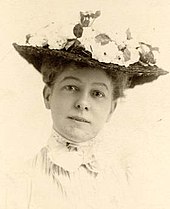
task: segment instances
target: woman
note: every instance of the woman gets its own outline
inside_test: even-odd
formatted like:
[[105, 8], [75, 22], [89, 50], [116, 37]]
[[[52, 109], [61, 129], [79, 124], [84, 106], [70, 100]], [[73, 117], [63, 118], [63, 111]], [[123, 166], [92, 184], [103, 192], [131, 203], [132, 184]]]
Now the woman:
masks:
[[[125, 199], [127, 170], [118, 164], [112, 166], [97, 159], [97, 148], [98, 140], [97, 135], [103, 127], [105, 123], [109, 121], [116, 107], [118, 98], [122, 97], [125, 89], [134, 87], [136, 85], [152, 81], [167, 72], [157, 67], [154, 55], [158, 49], [142, 42], [137, 42], [133, 39], [129, 29], [125, 32], [125, 40], [121, 41], [117, 39], [117, 35], [105, 30], [99, 32], [97, 25], [97, 20], [101, 14], [98, 10], [97, 12], [80, 12], [80, 20], [73, 25], [59, 27], [53, 23], [37, 33], [27, 35], [25, 43], [22, 45], [14, 44], [15, 49], [42, 74], [45, 85], [43, 93], [45, 106], [50, 110], [53, 122], [53, 130], [46, 146], [37, 155], [15, 179], [14, 187], [15, 193], [8, 190], [8, 195], [9, 199], [7, 208], [22, 208], [37, 209], [58, 208], [62, 209], [71, 208], [127, 208]], [[22, 197], [22, 201], [18, 201], [18, 192]]]

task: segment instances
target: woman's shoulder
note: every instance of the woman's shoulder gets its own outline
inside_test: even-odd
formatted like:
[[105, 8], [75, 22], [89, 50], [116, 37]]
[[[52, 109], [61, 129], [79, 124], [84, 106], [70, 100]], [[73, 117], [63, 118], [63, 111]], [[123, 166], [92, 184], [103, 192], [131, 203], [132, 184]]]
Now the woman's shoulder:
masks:
[[19, 181], [17, 182], [29, 181], [32, 177], [34, 175], [35, 169], [35, 164], [40, 166], [41, 165], [45, 162], [46, 156], [46, 150], [44, 146], [36, 155], [31, 158], [26, 160], [27, 161], [19, 162], [17, 164], [11, 166], [6, 170], [5, 175], [8, 182], [14, 182], [12, 183]]
[[6, 207], [10, 209], [16, 208], [19, 209], [23, 208], [27, 208], [29, 204], [31, 191], [32, 190], [32, 186], [34, 179], [40, 176], [37, 167], [35, 170], [35, 163], [36, 163], [40, 166], [44, 161], [45, 163], [46, 149], [42, 148], [39, 153], [32, 158], [23, 162], [19, 162], [17, 163], [19, 164], [10, 166], [6, 171], [4, 175], [5, 182], [5, 186], [4, 190], [5, 190], [4, 194], [6, 201], [5, 199], [7, 205]]
[[5, 193], [4, 191], [5, 195], [6, 207], [8, 209], [12, 209], [16, 208], [19, 209], [23, 208], [27, 208], [29, 201], [29, 197], [31, 189], [31, 173], [28, 168], [26, 164], [27, 163], [18, 163], [17, 165], [9, 167], [11, 168], [7, 170], [5, 174], [5, 189], [4, 187]]

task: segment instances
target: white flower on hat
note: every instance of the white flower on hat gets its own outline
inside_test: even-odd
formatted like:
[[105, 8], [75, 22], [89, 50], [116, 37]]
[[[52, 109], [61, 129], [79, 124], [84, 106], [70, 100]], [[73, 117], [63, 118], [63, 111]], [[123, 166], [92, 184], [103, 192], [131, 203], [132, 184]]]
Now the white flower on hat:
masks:
[[59, 36], [54, 36], [58, 38], [56, 39], [52, 38], [48, 39], [48, 44], [50, 49], [56, 49], [60, 50], [64, 48], [66, 44], [67, 40], [66, 38]]
[[66, 43], [67, 43], [67, 39], [75, 38], [74, 34], [73, 33], [73, 29], [74, 25], [69, 23], [66, 29], [63, 25], [59, 25], [53, 22], [44, 27], [36, 33], [27, 35], [27, 44], [37, 47], [36, 46], [42, 47], [48, 45], [49, 48], [52, 49], [59, 49], [57, 50], [63, 49]]
[[96, 33], [94, 29], [90, 27], [87, 27], [83, 28], [83, 33], [82, 37], [78, 39], [81, 43], [82, 46], [86, 48], [85, 49], [92, 53], [93, 51], [93, 47], [95, 43], [95, 39], [94, 38]]
[[138, 50], [139, 45], [138, 42], [133, 39], [129, 39], [131, 40], [127, 40], [126, 43], [126, 47], [130, 52], [130, 59], [124, 64], [126, 64], [125, 66], [132, 64], [139, 61], [140, 56]]
[[116, 64], [120, 65], [121, 66], [125, 66], [126, 64], [124, 58], [123, 52], [122, 51], [118, 51], [118, 52], [115, 59], [113, 63]]
[[75, 23], [73, 24], [74, 23], [70, 23], [66, 25], [68, 26], [66, 28], [65, 25], [63, 25], [59, 28], [58, 32], [62, 38], [63, 37], [69, 39], [74, 39], [75, 37], [74, 32], [73, 34], [73, 29], [75, 25]]
[[31, 35], [27, 44], [29, 45], [36, 46], [34, 47], [38, 46], [41, 47], [39, 46], [43, 46], [47, 44], [48, 43], [48, 39], [45, 35], [41, 35], [33, 34], [35, 35]]
[[42, 32], [47, 38], [47, 43], [49, 48], [52, 49], [56, 49], [60, 50], [60, 49], [64, 48], [65, 45], [67, 41], [66, 34], [65, 36], [60, 33], [61, 29], [61, 25], [55, 24], [57, 23], [52, 22], [52, 23], [46, 26]]
[[49, 28], [54, 24], [53, 22], [49, 24], [40, 29], [36, 32], [32, 34], [28, 34], [26, 37], [26, 43], [29, 45], [36, 46], [34, 47], [38, 46], [41, 47], [46, 45], [48, 44], [49, 34], [49, 33], [53, 30]]
[[136, 41], [132, 36], [129, 28], [124, 32], [120, 32], [118, 33], [111, 29], [110, 31], [110, 26], [105, 27], [99, 29], [97, 26], [97, 22], [94, 26], [93, 24], [100, 15], [100, 11], [96, 11], [95, 13], [91, 12], [80, 12], [80, 20], [74, 23], [59, 24], [52, 22], [44, 27], [40, 30], [33, 34], [28, 34], [26, 37], [26, 44], [31, 45], [37, 47], [45, 47], [50, 49], [65, 50], [69, 51], [71, 49], [82, 48], [88, 51], [92, 54], [92, 57], [100, 62], [111, 63], [126, 66], [126, 67], [133, 63], [140, 62], [146, 65], [154, 65], [156, 62], [156, 58], [159, 51], [156, 47], [152, 47], [151, 45]]
[[109, 42], [108, 44], [102, 45], [100, 44], [102, 43], [96, 43], [92, 46], [93, 51], [92, 56], [95, 60], [96, 59], [101, 62], [111, 63], [115, 63], [116, 59], [117, 61], [117, 57], [119, 53], [119, 52], [117, 48], [117, 47], [114, 42]]

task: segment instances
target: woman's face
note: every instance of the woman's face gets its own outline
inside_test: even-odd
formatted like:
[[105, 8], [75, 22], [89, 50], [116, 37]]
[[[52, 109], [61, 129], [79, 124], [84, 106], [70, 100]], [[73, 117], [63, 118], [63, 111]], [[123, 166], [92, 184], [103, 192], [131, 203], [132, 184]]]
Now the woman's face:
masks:
[[83, 70], [78, 68], [74, 66], [69, 66], [58, 76], [53, 87], [45, 87], [44, 94], [44, 99], [46, 107], [51, 110], [52, 117], [53, 121], [53, 126], [56, 131], [63, 136], [68, 139], [74, 142], [83, 142], [91, 139], [95, 137], [104, 125], [109, 119], [113, 111], [115, 106], [115, 102], [112, 97], [113, 87], [111, 80], [104, 71], [96, 69], [83, 68]]

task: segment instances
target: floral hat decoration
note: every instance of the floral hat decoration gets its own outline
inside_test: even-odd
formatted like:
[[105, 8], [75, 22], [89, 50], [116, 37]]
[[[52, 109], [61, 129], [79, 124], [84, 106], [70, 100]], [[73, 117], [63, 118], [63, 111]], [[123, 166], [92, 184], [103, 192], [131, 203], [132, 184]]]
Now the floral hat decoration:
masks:
[[99, 31], [97, 28], [97, 20], [101, 15], [100, 11], [93, 12], [80, 12], [80, 19], [75, 23], [67, 26], [65, 25], [60, 26], [55, 24], [54, 22], [44, 27], [36, 33], [26, 35], [24, 44], [20, 45], [20, 44], [13, 43], [14, 48], [18, 51], [18, 53], [36, 68], [41, 73], [41, 66], [43, 61], [43, 57], [47, 56], [51, 56], [57, 59], [63, 58], [64, 59], [81, 63], [86, 63], [89, 67], [96, 68], [100, 68], [106, 70], [110, 70], [114, 73], [121, 72], [127, 73], [131, 81], [129, 88], [133, 88], [134, 86], [155, 80], [161, 75], [167, 74], [168, 72], [160, 68], [156, 64], [156, 57], [159, 52], [159, 48], [151, 46], [150, 44], [136, 41], [133, 37], [129, 29], [127, 29], [123, 35], [121, 41], [118, 33], [114, 33], [114, 29], [111, 31]]

